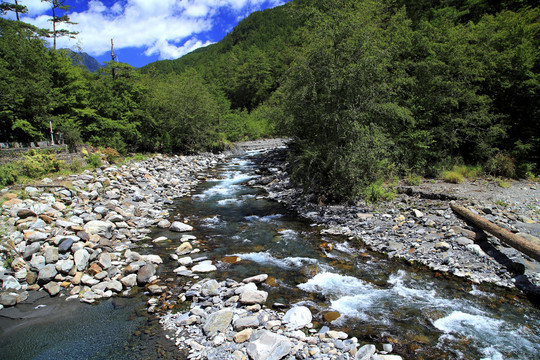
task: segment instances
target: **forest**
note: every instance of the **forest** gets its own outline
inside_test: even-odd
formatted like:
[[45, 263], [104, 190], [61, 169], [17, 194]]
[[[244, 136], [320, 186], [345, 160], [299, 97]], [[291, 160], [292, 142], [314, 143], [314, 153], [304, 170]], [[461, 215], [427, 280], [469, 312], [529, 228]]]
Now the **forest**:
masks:
[[[177, 60], [158, 61], [139, 69], [112, 60], [94, 74], [73, 63], [66, 50], [48, 48], [42, 31], [19, 21], [0, 19], [0, 141], [30, 142], [48, 138], [50, 124], [72, 145], [83, 143], [114, 148], [119, 152], [157, 152], [186, 153], [221, 150], [232, 141], [284, 135], [293, 140], [290, 162], [295, 181], [332, 201], [362, 197], [380, 185], [402, 176], [434, 176], [457, 165], [480, 165], [487, 174], [510, 177], [536, 177], [540, 150], [540, 77], [540, 9], [535, 1], [447, 0], [443, 1], [377, 0], [295, 0], [275, 8], [251, 14], [218, 43], [197, 50]], [[3, 2], [2, 12], [13, 10]]]

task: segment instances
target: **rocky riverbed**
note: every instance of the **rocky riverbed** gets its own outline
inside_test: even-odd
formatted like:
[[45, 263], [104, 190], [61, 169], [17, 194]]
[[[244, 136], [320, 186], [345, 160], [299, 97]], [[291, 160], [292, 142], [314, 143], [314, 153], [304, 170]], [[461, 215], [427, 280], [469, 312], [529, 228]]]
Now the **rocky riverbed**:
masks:
[[[10, 311], [34, 293], [46, 293], [59, 299], [92, 303], [116, 295], [127, 295], [142, 287], [148, 296], [147, 311], [160, 316], [162, 325], [179, 349], [179, 356], [195, 359], [373, 359], [400, 360], [401, 356], [393, 354], [393, 345], [388, 342], [377, 347], [363, 343], [343, 332], [326, 327], [316, 329], [309, 306], [269, 303], [266, 289], [274, 279], [263, 273], [244, 279], [214, 280], [212, 274], [220, 270], [214, 260], [207, 258], [196, 236], [181, 234], [192, 230], [187, 213], [171, 218], [170, 206], [175, 198], [189, 195], [206, 170], [222, 161], [226, 156], [206, 154], [198, 156], [156, 156], [139, 163], [106, 167], [65, 178], [44, 181], [19, 193], [5, 191], [2, 218], [5, 233], [2, 244], [2, 262], [8, 266], [1, 268], [0, 312]], [[540, 280], [538, 263], [501, 244], [495, 239], [469, 226], [453, 214], [449, 207], [449, 200], [459, 201], [514, 231], [534, 236], [538, 228], [538, 195], [535, 184], [520, 184], [519, 201], [512, 201], [512, 192], [503, 201], [486, 196], [463, 199], [464, 195], [447, 190], [444, 183], [428, 184], [415, 188], [403, 188], [395, 201], [373, 206], [360, 203], [353, 205], [319, 205], [314, 196], [293, 186], [288, 176], [286, 158], [282, 149], [265, 156], [257, 171], [259, 176], [250, 181], [251, 185], [265, 187], [269, 198], [282, 202], [316, 224], [322, 225], [327, 236], [344, 235], [372, 249], [406, 261], [425, 265], [441, 274], [463, 277], [475, 282], [490, 282], [507, 287], [517, 286], [533, 294], [537, 291]], [[140, 247], [148, 243], [177, 243], [167, 259], [147, 253], [153, 249]], [[160, 278], [156, 269], [164, 260], [176, 263], [173, 274]], [[149, 238], [150, 228], [170, 229], [168, 237]], [[264, 147], [265, 143], [248, 144], [247, 149]], [[241, 261], [233, 255], [220, 261]], [[323, 251], [332, 252], [331, 243]]]
[[372, 250], [413, 263], [424, 265], [438, 272], [464, 278], [476, 283], [487, 282], [506, 287], [518, 287], [538, 300], [540, 293], [540, 264], [536, 261], [503, 243], [498, 239], [468, 224], [451, 211], [450, 201], [455, 201], [468, 207], [476, 213], [495, 223], [512, 231], [531, 241], [540, 243], [540, 188], [537, 183], [522, 181], [513, 181], [510, 188], [501, 188], [495, 181], [479, 180], [459, 185], [427, 180], [418, 186], [399, 185], [396, 200], [373, 205], [362, 202], [352, 205], [330, 205], [318, 203], [316, 196], [293, 185], [289, 177], [286, 153], [282, 150], [278, 150], [265, 158], [259, 170], [260, 178], [253, 180], [251, 184], [265, 187], [269, 198], [285, 204], [302, 216], [326, 228], [323, 233], [328, 234], [343, 235], [360, 242]]
[[[175, 198], [187, 195], [200, 180], [201, 172], [222, 160], [224, 155], [205, 154], [198, 156], [156, 156], [139, 163], [120, 166], [109, 166], [65, 178], [45, 179], [34, 186], [28, 186], [21, 191], [9, 191], [4, 188], [1, 221], [3, 232], [1, 245], [0, 277], [2, 284], [0, 295], [0, 310], [27, 301], [30, 291], [46, 291], [52, 296], [65, 296], [67, 301], [75, 300], [89, 303], [119, 294], [128, 294], [133, 287], [150, 283], [156, 279], [156, 268], [163, 260], [157, 255], [141, 255], [133, 249], [138, 247], [137, 243], [148, 235], [150, 226], [168, 227], [171, 231], [180, 232], [190, 230], [190, 226], [178, 221], [170, 222], [167, 207]], [[151, 286], [149, 291], [161, 291]]]

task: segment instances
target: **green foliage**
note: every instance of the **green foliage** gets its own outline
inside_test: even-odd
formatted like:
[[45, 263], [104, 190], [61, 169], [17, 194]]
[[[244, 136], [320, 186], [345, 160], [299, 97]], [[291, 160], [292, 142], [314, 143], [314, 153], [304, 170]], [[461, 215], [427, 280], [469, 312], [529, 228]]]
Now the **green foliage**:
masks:
[[64, 162], [61, 160], [56, 159], [56, 155], [53, 153], [48, 153], [44, 151], [30, 150], [23, 155], [24, 160], [19, 161], [22, 168], [22, 174], [28, 177], [33, 178], [39, 178], [47, 174], [58, 172], [63, 166]]
[[515, 162], [513, 158], [503, 153], [497, 153], [495, 156], [489, 159], [486, 165], [486, 171], [490, 174], [496, 176], [503, 176], [508, 178], [512, 178], [516, 176], [516, 171]]
[[460, 172], [451, 170], [447, 170], [442, 172], [441, 177], [444, 181], [457, 184], [462, 183], [465, 179], [465, 177]]
[[1, 165], [0, 166], [0, 187], [8, 186], [13, 184], [17, 181], [19, 174], [19, 167], [15, 165], [17, 164], [8, 163], [7, 164]]
[[511, 184], [508, 182], [500, 178], [498, 178], [494, 180], [497, 182], [498, 186], [506, 189], [507, 188], [511, 187]]
[[366, 187], [363, 191], [363, 197], [367, 203], [377, 203], [383, 201], [390, 201], [395, 199], [395, 192], [393, 189], [389, 189], [385, 187], [382, 181], [378, 181], [373, 183]]
[[100, 153], [105, 156], [106, 161], [112, 164], [116, 163], [120, 158], [120, 154], [114, 148], [108, 147], [107, 147], [100, 149]]
[[422, 182], [422, 177], [418, 175], [413, 173], [409, 173], [406, 178], [405, 180], [408, 185], [413, 186], [417, 186], [421, 184]]
[[86, 157], [86, 161], [89, 166], [94, 169], [100, 167], [102, 164], [100, 155], [96, 153], [91, 153]]

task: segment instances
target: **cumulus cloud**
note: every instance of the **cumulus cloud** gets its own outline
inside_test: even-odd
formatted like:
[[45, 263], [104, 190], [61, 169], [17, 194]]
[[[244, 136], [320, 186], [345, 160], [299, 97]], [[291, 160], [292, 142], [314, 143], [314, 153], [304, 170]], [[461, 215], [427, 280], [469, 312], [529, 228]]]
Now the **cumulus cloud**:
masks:
[[[260, 9], [263, 5], [274, 6], [282, 4], [285, 0], [102, 0], [90, 0], [87, 10], [69, 13], [71, 20], [78, 24], [63, 26], [71, 31], [78, 31], [77, 41], [64, 38], [58, 39], [58, 47], [72, 47], [76, 44], [93, 56], [100, 56], [110, 50], [110, 38], [114, 39], [116, 49], [135, 47], [141, 48], [146, 56], [156, 55], [161, 59], [174, 59], [198, 48], [212, 43], [203, 35], [210, 33], [222, 14], [226, 12], [236, 17], [243, 17], [249, 12]], [[49, 17], [45, 14], [51, 7], [40, 0], [27, 0], [23, 3], [29, 8], [29, 12], [23, 20], [43, 28], [51, 28]]]

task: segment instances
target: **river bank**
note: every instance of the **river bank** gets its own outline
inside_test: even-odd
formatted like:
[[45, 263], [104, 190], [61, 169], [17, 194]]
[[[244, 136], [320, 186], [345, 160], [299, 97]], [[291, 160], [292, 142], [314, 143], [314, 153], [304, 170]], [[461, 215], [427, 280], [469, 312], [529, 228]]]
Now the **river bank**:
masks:
[[530, 240], [539, 242], [540, 228], [540, 188], [538, 184], [515, 180], [510, 188], [502, 188], [495, 182], [479, 180], [462, 184], [450, 184], [439, 181], [425, 181], [419, 186], [399, 185], [396, 200], [371, 205], [361, 202], [354, 205], [333, 205], [321, 204], [315, 195], [294, 186], [289, 177], [286, 152], [278, 150], [264, 158], [259, 169], [260, 178], [252, 181], [253, 185], [261, 186], [268, 192], [268, 198], [280, 202], [314, 223], [325, 227], [324, 234], [344, 235], [365, 245], [371, 250], [386, 254], [391, 258], [396, 257], [410, 263], [421, 264], [437, 272], [468, 279], [474, 283], [486, 282], [509, 288], [517, 287], [538, 301], [540, 297], [540, 264], [536, 261], [503, 243], [498, 239], [470, 225], [453, 213], [449, 206], [451, 200], [467, 206], [475, 212], [500, 225]]

